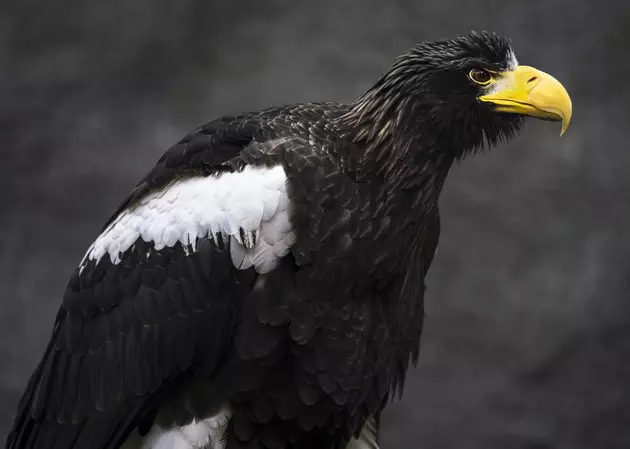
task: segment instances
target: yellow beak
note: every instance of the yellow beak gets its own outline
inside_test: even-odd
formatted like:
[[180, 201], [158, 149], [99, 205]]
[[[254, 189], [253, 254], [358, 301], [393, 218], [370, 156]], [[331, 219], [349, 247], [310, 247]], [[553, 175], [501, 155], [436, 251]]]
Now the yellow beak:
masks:
[[497, 111], [531, 116], [545, 120], [558, 121], [562, 122], [561, 136], [565, 132], [569, 125], [572, 113], [572, 105], [571, 100], [567, 92], [560, 82], [550, 75], [529, 66], [518, 66], [515, 70], [498, 74], [489, 93], [480, 97], [481, 101], [493, 103]]

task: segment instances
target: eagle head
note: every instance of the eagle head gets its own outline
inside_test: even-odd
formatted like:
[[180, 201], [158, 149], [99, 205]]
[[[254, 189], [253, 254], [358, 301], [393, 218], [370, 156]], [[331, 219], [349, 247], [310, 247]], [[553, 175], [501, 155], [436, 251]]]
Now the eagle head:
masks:
[[355, 103], [354, 109], [365, 123], [375, 130], [374, 135], [382, 137], [384, 128], [397, 131], [398, 139], [410, 141], [409, 136], [416, 136], [412, 145], [427, 150], [453, 151], [454, 156], [461, 156], [486, 144], [493, 145], [512, 136], [520, 129], [525, 116], [562, 123], [561, 135], [568, 128], [572, 112], [571, 100], [566, 90], [554, 77], [535, 68], [519, 64], [509, 40], [494, 33], [484, 32], [472, 32], [466, 36], [418, 44], [396, 60], [392, 66], [366, 94]]

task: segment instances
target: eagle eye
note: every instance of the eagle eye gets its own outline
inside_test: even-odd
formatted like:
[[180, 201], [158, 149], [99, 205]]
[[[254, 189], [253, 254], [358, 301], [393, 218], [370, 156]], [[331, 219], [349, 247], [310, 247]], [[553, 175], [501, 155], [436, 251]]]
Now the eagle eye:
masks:
[[469, 73], [470, 79], [476, 83], [481, 85], [485, 85], [489, 84], [492, 79], [492, 75], [486, 70], [478, 68], [473, 68]]

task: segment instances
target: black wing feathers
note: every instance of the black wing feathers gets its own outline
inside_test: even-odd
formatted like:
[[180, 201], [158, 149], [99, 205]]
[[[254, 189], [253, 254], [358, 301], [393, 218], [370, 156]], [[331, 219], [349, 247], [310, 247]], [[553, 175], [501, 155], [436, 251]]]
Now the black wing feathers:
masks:
[[[158, 393], [151, 401], [168, 392], [169, 382], [186, 373], [194, 365], [204, 366], [210, 376], [223, 356], [238, 315], [238, 299], [246, 295], [253, 284], [256, 274], [251, 270], [235, 272], [224, 268], [232, 266], [228, 251], [219, 251], [210, 241], [202, 241], [197, 252], [188, 256], [177, 246], [161, 250], [162, 255], [166, 254], [162, 265], [153, 265], [135, 291], [129, 290], [100, 304], [100, 311], [86, 316], [80, 292], [91, 291], [94, 298], [101, 298], [111, 283], [125, 283], [121, 266], [113, 266], [97, 281], [76, 291], [80, 276], [76, 273], [70, 284], [68, 300], [58, 319], [50, 348], [28, 387], [8, 447], [53, 449], [73, 447], [105, 448], [116, 447], [127, 434], [143, 417], [138, 411], [150, 412], [149, 393]], [[78, 439], [74, 446], [57, 439], [73, 433]], [[89, 431], [91, 436], [87, 445], [80, 445], [83, 434]], [[148, 249], [138, 243], [133, 251], [144, 252]], [[202, 261], [211, 260], [211, 271], [202, 266]], [[83, 297], [86, 304], [90, 302], [89, 294]], [[85, 270], [93, 269], [89, 263]]]
[[[233, 269], [229, 252], [207, 239], [199, 240], [197, 251], [186, 256], [180, 244], [158, 251], [140, 240], [123, 255], [119, 264], [113, 265], [106, 254], [98, 263], [90, 260], [82, 271], [76, 270], [68, 286], [49, 346], [42, 361], [30, 380], [19, 407], [13, 428], [7, 439], [7, 449], [104, 449], [117, 448], [135, 426], [151, 413], [156, 402], [167, 394], [172, 380], [187, 373], [193, 365], [211, 374], [229, 347], [238, 312], [239, 301], [251, 288], [256, 276], [253, 269], [242, 271]], [[255, 116], [218, 119], [187, 136], [165, 154], [113, 216], [110, 222], [124, 209], [152, 190], [166, 185], [176, 177], [232, 169], [223, 165], [255, 139], [264, 141], [263, 118]]]

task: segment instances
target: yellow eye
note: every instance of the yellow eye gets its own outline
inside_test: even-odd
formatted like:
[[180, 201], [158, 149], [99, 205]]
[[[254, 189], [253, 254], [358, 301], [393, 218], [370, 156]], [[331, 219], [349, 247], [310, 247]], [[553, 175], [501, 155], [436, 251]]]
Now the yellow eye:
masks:
[[478, 84], [485, 85], [490, 83], [492, 79], [492, 75], [487, 71], [483, 69], [476, 68], [469, 71], [469, 76], [471, 80]]

